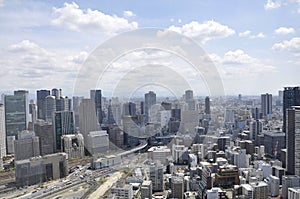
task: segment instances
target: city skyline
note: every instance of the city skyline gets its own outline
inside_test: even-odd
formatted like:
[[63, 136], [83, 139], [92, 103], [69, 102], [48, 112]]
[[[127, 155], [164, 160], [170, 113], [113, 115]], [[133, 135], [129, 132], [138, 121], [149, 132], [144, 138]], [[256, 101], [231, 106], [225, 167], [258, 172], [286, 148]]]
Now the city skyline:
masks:
[[[71, 96], [74, 89], [75, 81], [79, 81], [78, 72], [87, 57], [103, 42], [121, 33], [142, 28], [155, 27], [177, 32], [194, 40], [212, 60], [222, 80], [226, 95], [236, 95], [240, 93], [244, 95], [258, 95], [262, 93], [271, 93], [275, 95], [286, 86], [296, 86], [300, 84], [296, 75], [299, 70], [299, 27], [296, 21], [300, 14], [299, 3], [295, 1], [261, 1], [241, 2], [233, 7], [231, 2], [200, 1], [191, 1], [186, 5], [179, 2], [167, 2], [154, 1], [150, 3], [135, 3], [131, 1], [120, 1], [113, 5], [106, 1], [101, 2], [69, 1], [62, 2], [42, 1], [28, 1], [24, 4], [17, 0], [10, 1], [0, 0], [0, 25], [1, 29], [0, 34], [3, 39], [0, 45], [1, 58], [0, 65], [2, 69], [0, 73], [1, 93], [7, 93], [13, 90], [25, 89], [33, 93], [42, 86], [48, 88], [59, 87], [66, 91], [66, 95]], [[115, 72], [109, 76], [116, 79], [127, 69], [128, 63], [143, 64], [146, 58], [148, 64], [154, 64], [156, 60], [163, 59], [160, 63], [175, 65], [182, 73], [183, 78], [198, 81], [198, 77], [188, 76], [190, 72], [182, 60], [177, 57], [175, 63], [169, 62], [170, 56], [164, 51], [149, 52], [144, 50], [131, 53], [114, 62]], [[195, 90], [196, 95], [209, 95], [205, 89]], [[105, 96], [108, 90], [99, 86]], [[156, 11], [158, 5], [163, 11]]]

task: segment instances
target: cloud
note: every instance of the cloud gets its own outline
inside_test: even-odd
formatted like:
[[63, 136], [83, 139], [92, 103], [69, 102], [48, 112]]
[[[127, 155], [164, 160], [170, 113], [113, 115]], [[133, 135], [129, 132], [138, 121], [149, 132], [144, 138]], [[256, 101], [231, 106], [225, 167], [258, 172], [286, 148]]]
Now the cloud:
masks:
[[295, 37], [290, 40], [286, 40], [282, 42], [278, 43], [275, 43], [272, 47], [273, 50], [282, 51], [286, 50], [289, 51], [299, 51], [300, 49], [300, 37]]
[[240, 32], [239, 35], [241, 37], [246, 37], [250, 35], [251, 33], [251, 31], [247, 30], [248, 31]]
[[136, 16], [136, 14], [135, 14], [131, 11], [124, 11], [123, 14], [123, 16], [127, 18]]
[[110, 34], [126, 30], [132, 30], [138, 28], [138, 22], [129, 22], [127, 19], [119, 17], [115, 15], [110, 15], [102, 13], [101, 11], [88, 9], [84, 10], [80, 9], [76, 3], [72, 2], [73, 3], [64, 3], [64, 6], [60, 8], [53, 8], [54, 13], [58, 16], [52, 20], [52, 24], [59, 26], [65, 27], [71, 30], [80, 32], [81, 31], [99, 31]]
[[275, 9], [281, 7], [281, 1], [277, 0], [272, 1], [274, 0], [267, 0], [266, 4], [265, 4], [264, 8], [267, 10]]
[[76, 55], [70, 56], [67, 57], [67, 60], [76, 64], [82, 64], [87, 58], [89, 54], [88, 53], [88, 52], [83, 51], [81, 52], [80, 53]]
[[4, 7], [5, 6], [5, 2], [4, 1], [6, 0], [0, 0], [0, 7]]
[[280, 35], [292, 34], [296, 32], [295, 31], [293, 28], [281, 27], [279, 27], [279, 28], [275, 30], [275, 34]]
[[168, 29], [179, 33], [189, 37], [198, 38], [204, 43], [212, 39], [219, 38], [224, 38], [232, 35], [236, 33], [234, 30], [227, 26], [211, 20], [212, 21], [206, 21], [202, 23], [196, 22], [198, 21], [193, 21], [187, 24], [185, 24], [181, 26], [170, 26]]
[[252, 35], [249, 37], [253, 39], [258, 38], [265, 38], [265, 35], [261, 32], [256, 35]]
[[255, 58], [249, 55], [242, 50], [238, 49], [234, 51], [229, 51], [225, 53], [223, 57], [219, 56], [215, 54], [210, 54], [209, 56], [214, 63], [218, 66], [218, 68], [225, 79], [227, 78], [229, 79], [233, 77], [234, 78], [243, 78], [247, 76], [252, 76], [265, 73], [266, 72], [273, 72], [275, 71], [275, 67], [266, 63], [262, 60]]

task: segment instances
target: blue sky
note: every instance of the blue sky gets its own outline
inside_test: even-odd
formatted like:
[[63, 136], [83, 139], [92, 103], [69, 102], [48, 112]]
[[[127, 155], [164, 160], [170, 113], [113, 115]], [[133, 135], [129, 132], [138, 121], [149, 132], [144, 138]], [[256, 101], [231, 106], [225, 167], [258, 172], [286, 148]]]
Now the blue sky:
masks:
[[[299, 74], [300, 56], [300, 0], [229, 0], [225, 1], [203, 0], [176, 1], [172, 0], [136, 1], [121, 0], [111, 1], [38, 1], [0, 0], [0, 83], [1, 87], [0, 93], [7, 93], [17, 89], [26, 89], [34, 93], [36, 89], [58, 87], [62, 88], [66, 94], [71, 95], [78, 72], [86, 59], [101, 43], [121, 33], [142, 28], [153, 27], [171, 30], [192, 38], [208, 54], [218, 70], [223, 82], [225, 92], [229, 95], [241, 93], [245, 95], [253, 95], [267, 92], [275, 94], [285, 86], [295, 86], [300, 84]], [[144, 57], [130, 56], [126, 59], [133, 59], [132, 62], [137, 63]], [[206, 95], [205, 91], [197, 94]]]

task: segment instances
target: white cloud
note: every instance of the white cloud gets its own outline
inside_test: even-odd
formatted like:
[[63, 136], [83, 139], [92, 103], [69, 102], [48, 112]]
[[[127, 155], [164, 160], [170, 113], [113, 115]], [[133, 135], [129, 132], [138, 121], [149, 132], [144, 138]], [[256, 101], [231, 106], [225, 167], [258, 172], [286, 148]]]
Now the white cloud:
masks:
[[278, 43], [275, 43], [272, 47], [273, 50], [284, 51], [282, 50], [292, 51], [296, 51], [300, 50], [300, 37], [295, 37], [290, 40], [286, 40], [282, 42]]
[[67, 60], [76, 64], [82, 64], [87, 58], [89, 54], [88, 53], [88, 52], [83, 51], [81, 52], [80, 53], [76, 55], [70, 56], [67, 57]]
[[129, 11], [124, 11], [123, 14], [123, 16], [127, 18], [136, 16], [136, 14], [135, 14], [131, 11], [127, 10]]
[[64, 7], [58, 8], [53, 8], [54, 13], [58, 16], [52, 20], [52, 24], [59, 26], [65, 27], [71, 30], [78, 31], [101, 31], [105, 33], [113, 33], [118, 32], [124, 30], [132, 30], [138, 28], [138, 22], [129, 22], [127, 19], [119, 17], [115, 15], [110, 15], [102, 13], [101, 11], [88, 9], [84, 10], [80, 9], [76, 3], [72, 2], [73, 3], [64, 3]]
[[218, 67], [218, 68], [225, 79], [228, 78], [244, 78], [248, 76], [260, 74], [262, 74], [266, 72], [273, 72], [275, 71], [275, 67], [266, 63], [262, 60], [255, 58], [249, 55], [242, 50], [238, 49], [234, 51], [229, 51], [225, 53], [223, 57], [221, 57], [215, 54], [210, 54], [209, 56], [212, 60]]
[[267, 0], [266, 4], [265, 4], [264, 8], [267, 10], [275, 9], [281, 7], [281, 1], [279, 0]]
[[257, 38], [265, 38], [265, 35], [261, 32], [256, 35], [252, 35], [249, 37], [254, 39]]
[[5, 6], [5, 2], [4, 1], [6, 0], [0, 0], [0, 7], [4, 7]]
[[216, 38], [224, 38], [229, 36], [235, 34], [235, 31], [229, 27], [221, 24], [212, 20], [210, 21], [206, 21], [202, 23], [196, 22], [198, 21], [193, 21], [187, 24], [182, 25], [181, 27], [179, 26], [170, 26], [168, 29], [179, 33], [189, 37], [200, 38], [203, 43], [204, 43], [209, 40]]
[[240, 32], [239, 35], [241, 37], [246, 37], [250, 35], [251, 33], [251, 31], [247, 30], [248, 31]]
[[279, 28], [275, 30], [275, 33], [279, 35], [283, 35], [296, 33], [294, 32], [296, 31], [292, 28], [283, 27], [279, 27]]

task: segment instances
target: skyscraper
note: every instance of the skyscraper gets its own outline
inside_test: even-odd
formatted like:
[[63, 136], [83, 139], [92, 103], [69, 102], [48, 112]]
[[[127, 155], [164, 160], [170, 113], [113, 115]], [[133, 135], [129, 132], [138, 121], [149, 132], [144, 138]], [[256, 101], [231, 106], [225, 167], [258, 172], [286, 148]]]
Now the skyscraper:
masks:
[[146, 122], [149, 122], [150, 118], [150, 110], [152, 106], [156, 104], [156, 95], [153, 91], [149, 91], [149, 92], [145, 94], [145, 116]]
[[263, 115], [263, 117], [268, 117], [266, 118], [271, 119], [272, 117], [272, 94], [271, 94], [265, 93], [267, 94], [262, 94], [261, 97], [261, 111]]
[[37, 117], [38, 119], [42, 119], [45, 120], [46, 118], [46, 106], [45, 101], [46, 103], [46, 97], [50, 95], [50, 90], [38, 90], [37, 93]]
[[28, 94], [28, 91], [16, 91], [15, 90], [14, 95], [8, 95], [4, 96], [5, 110], [5, 120], [6, 136], [7, 142], [6, 140], [7, 152], [8, 154], [14, 153], [13, 148], [13, 140], [17, 138], [17, 133], [20, 131], [26, 130], [28, 126], [29, 116]]
[[54, 134], [53, 125], [50, 123], [48, 123], [43, 120], [37, 120], [37, 121], [34, 125], [34, 129], [36, 136], [40, 137], [39, 138], [40, 148], [40, 152], [42, 156], [45, 155], [54, 153]]
[[101, 90], [91, 90], [90, 93], [90, 97], [93, 101], [94, 99], [95, 104], [95, 108], [98, 121], [99, 124], [101, 125], [103, 121], [102, 106], [102, 94]]
[[160, 192], [164, 190], [163, 175], [163, 166], [160, 162], [150, 163], [150, 179], [152, 183], [152, 186], [153, 192]]
[[293, 107], [287, 109], [286, 114], [287, 118], [286, 125], [286, 137], [287, 157], [287, 173], [291, 175], [300, 175], [300, 130], [299, 132], [300, 126], [300, 106], [291, 106]]
[[128, 115], [132, 116], [136, 115], [136, 104], [132, 102], [127, 102], [123, 104], [123, 114], [124, 116], [128, 116]]
[[210, 98], [207, 96], [205, 99], [205, 112], [206, 114], [210, 114], [211, 113], [210, 106]]
[[59, 89], [53, 88], [51, 94], [53, 96], [57, 99], [61, 99], [60, 98], [62, 95], [62, 89]]
[[4, 105], [0, 103], [0, 156], [1, 160], [5, 155], [6, 157], [6, 143], [5, 126], [5, 120], [4, 115], [5, 117], [4, 109]]
[[93, 100], [91, 99], [82, 99], [82, 100], [79, 106], [79, 127], [80, 131], [84, 138], [85, 142], [86, 145], [87, 143], [87, 137], [89, 133], [90, 132], [99, 130], [97, 117], [96, 115], [95, 108], [95, 104]]
[[54, 96], [50, 96], [50, 95], [45, 98], [45, 109], [46, 113], [45, 117], [45, 121], [52, 123], [54, 113], [56, 110], [56, 101]]
[[60, 151], [61, 149], [61, 137], [62, 135], [73, 134], [75, 133], [74, 116], [73, 112], [71, 111], [58, 111], [60, 112], [55, 112], [54, 117], [54, 146], [56, 147], [54, 147], [56, 151]]
[[285, 87], [283, 93], [283, 128], [283, 132], [286, 132], [286, 110], [291, 107], [294, 106], [299, 106], [300, 104], [300, 87]]

